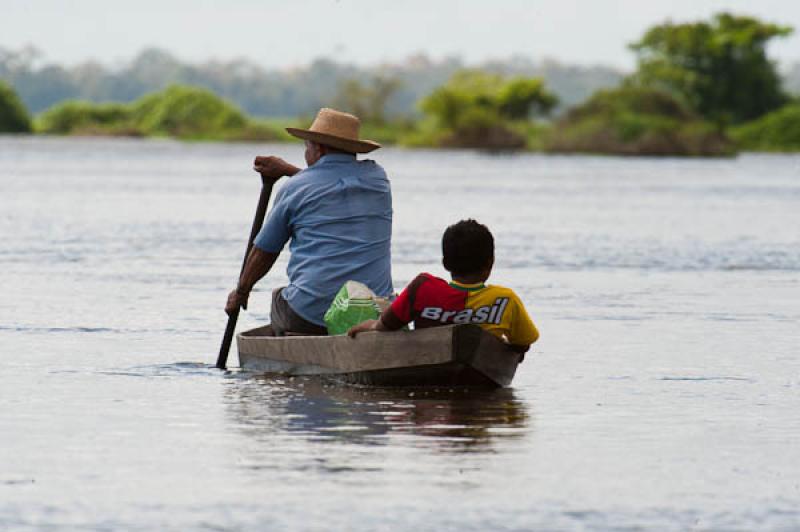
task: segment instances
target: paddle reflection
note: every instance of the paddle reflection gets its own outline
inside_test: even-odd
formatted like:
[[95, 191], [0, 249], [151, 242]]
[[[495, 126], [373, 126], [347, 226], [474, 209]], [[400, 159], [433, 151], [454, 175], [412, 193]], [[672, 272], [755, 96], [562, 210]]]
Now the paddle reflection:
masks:
[[530, 416], [525, 405], [512, 390], [366, 388], [340, 384], [315, 378], [283, 378], [242, 374], [226, 390], [226, 402], [239, 430], [263, 441], [274, 439], [277, 433], [301, 435], [312, 441], [334, 441], [384, 446], [393, 438], [411, 435], [415, 437], [414, 445], [430, 446], [443, 450], [459, 452], [486, 451], [499, 441], [518, 438], [529, 432]]

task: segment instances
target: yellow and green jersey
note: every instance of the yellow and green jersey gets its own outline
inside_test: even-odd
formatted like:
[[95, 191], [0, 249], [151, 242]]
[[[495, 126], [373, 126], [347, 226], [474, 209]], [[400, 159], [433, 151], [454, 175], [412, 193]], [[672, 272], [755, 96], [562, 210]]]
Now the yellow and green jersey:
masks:
[[476, 324], [498, 337], [513, 345], [527, 346], [535, 342], [539, 337], [539, 333], [519, 298], [512, 290], [506, 287], [480, 284], [470, 285], [447, 281], [424, 272], [414, 279], [382, 315], [381, 319], [388, 329], [398, 329], [413, 320], [416, 328], [420, 328], [450, 324]]

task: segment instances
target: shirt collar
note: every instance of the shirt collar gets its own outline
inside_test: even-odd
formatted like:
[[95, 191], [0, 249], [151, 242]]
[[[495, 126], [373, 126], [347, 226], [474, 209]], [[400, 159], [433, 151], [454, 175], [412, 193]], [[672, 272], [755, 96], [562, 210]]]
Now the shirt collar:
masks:
[[356, 160], [356, 156], [354, 154], [340, 153], [330, 153], [322, 156], [317, 162], [351, 162]]
[[458, 290], [470, 292], [478, 291], [486, 287], [484, 283], [475, 283], [471, 284], [459, 283], [455, 281], [450, 281], [450, 286]]

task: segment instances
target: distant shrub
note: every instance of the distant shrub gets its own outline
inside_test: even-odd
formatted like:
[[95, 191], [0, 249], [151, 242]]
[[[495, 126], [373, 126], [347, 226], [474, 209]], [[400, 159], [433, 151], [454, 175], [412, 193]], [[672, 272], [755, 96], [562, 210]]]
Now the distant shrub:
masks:
[[285, 136], [278, 133], [274, 127], [264, 122], [249, 120], [238, 108], [207, 90], [188, 86], [172, 86], [162, 91], [149, 94], [130, 104], [98, 104], [82, 101], [68, 101], [57, 104], [41, 114], [36, 121], [37, 130], [44, 133], [58, 134], [113, 135], [136, 136], [144, 135], [167, 136], [187, 139], [251, 141], [283, 140]]
[[138, 131], [130, 124], [131, 112], [128, 105], [111, 103], [105, 104], [99, 104], [83, 101], [65, 101], [54, 106], [41, 114], [36, 120], [36, 129], [41, 132], [52, 134], [111, 134], [115, 133], [120, 134], [126, 130], [133, 134]]
[[729, 154], [732, 148], [728, 139], [711, 124], [703, 121], [677, 99], [665, 92], [655, 89], [633, 86], [624, 86], [616, 89], [598, 91], [584, 103], [570, 110], [552, 129], [545, 148], [550, 151], [563, 152], [601, 153], [627, 155], [692, 155], [701, 156]]
[[556, 103], [556, 97], [548, 92], [540, 79], [530, 78], [517, 78], [507, 79], [497, 75], [473, 70], [464, 70], [457, 73], [445, 84], [420, 101], [420, 109], [429, 119], [422, 131], [409, 137], [406, 144], [416, 144], [430, 142], [441, 146], [492, 149], [517, 149], [525, 147], [528, 142], [526, 126], [533, 114], [546, 114]]
[[0, 133], [26, 133], [31, 131], [31, 121], [28, 113], [25, 107], [11, 86], [0, 79]]
[[262, 121], [254, 120], [248, 120], [244, 126], [239, 128], [228, 130], [223, 134], [213, 140], [252, 142], [279, 141], [285, 141], [296, 140], [296, 138], [291, 136], [282, 129], [278, 129], [270, 124]]
[[409, 119], [393, 119], [391, 120], [386, 120], [382, 123], [370, 122], [362, 122], [360, 133], [362, 138], [373, 140], [385, 145], [398, 143], [400, 138], [413, 132], [416, 126], [415, 122]]
[[768, 151], [791, 152], [800, 151], [800, 102], [794, 102], [753, 121], [732, 129], [731, 135], [742, 150], [759, 151]]
[[173, 85], [163, 91], [149, 94], [134, 102], [131, 108], [132, 121], [147, 134], [156, 135], [165, 135], [192, 139], [223, 138], [247, 126], [247, 118], [236, 106], [204, 89], [186, 86]]
[[718, 125], [740, 124], [781, 107], [786, 101], [776, 63], [768, 57], [767, 48], [772, 40], [789, 36], [793, 31], [791, 27], [778, 25], [751, 17], [720, 11], [707, 20], [677, 23], [669, 21], [655, 25], [648, 29], [639, 41], [631, 44], [630, 48], [637, 54], [637, 69], [632, 78], [639, 84], [665, 90], [682, 98], [702, 117]]

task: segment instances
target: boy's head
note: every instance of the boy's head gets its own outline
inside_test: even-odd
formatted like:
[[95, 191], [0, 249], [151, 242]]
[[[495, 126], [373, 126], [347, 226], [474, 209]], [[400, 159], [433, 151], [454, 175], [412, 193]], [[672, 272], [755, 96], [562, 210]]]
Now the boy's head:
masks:
[[476, 282], [483, 282], [489, 277], [494, 260], [494, 240], [492, 234], [486, 226], [472, 219], [466, 219], [450, 226], [445, 230], [442, 240], [443, 264], [453, 277], [468, 278]]

